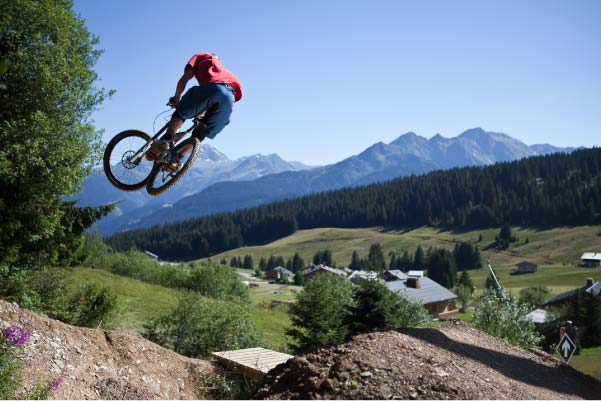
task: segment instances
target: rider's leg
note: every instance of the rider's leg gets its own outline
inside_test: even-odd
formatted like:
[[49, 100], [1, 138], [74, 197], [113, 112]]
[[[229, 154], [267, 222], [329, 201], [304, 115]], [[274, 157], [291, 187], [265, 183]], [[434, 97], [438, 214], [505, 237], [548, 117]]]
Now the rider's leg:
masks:
[[[205, 105], [206, 114], [200, 120], [197, 126], [191, 134], [202, 142], [207, 137], [213, 139], [224, 128], [229, 124], [234, 102], [234, 96], [230, 89], [225, 85], [221, 84], [207, 84], [203, 86], [203, 91], [209, 100]], [[189, 153], [192, 149], [184, 149], [180, 154], [185, 155]]]

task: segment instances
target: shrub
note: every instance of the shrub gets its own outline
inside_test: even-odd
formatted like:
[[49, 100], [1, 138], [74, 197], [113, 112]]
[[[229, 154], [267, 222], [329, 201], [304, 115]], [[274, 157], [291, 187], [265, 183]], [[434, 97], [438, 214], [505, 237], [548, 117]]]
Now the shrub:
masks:
[[296, 295], [296, 302], [290, 305], [290, 315], [293, 327], [286, 332], [291, 340], [290, 347], [298, 352], [318, 347], [342, 342], [346, 337], [348, 333], [347, 321], [349, 313], [349, 307], [352, 303], [352, 284], [345, 278], [329, 274], [319, 274], [306, 283], [303, 291]]
[[478, 300], [475, 312], [473, 318], [473, 324], [480, 329], [496, 337], [503, 338], [515, 345], [526, 347], [534, 346], [538, 344], [541, 339], [536, 332], [535, 325], [530, 319], [526, 319], [525, 316], [530, 310], [526, 305], [511, 298], [504, 299], [498, 295], [496, 291], [486, 289], [483, 294]]
[[430, 321], [430, 317], [420, 302], [410, 299], [402, 293], [392, 293], [382, 282], [375, 280], [366, 280], [356, 287], [353, 294], [354, 303], [349, 309], [348, 324], [351, 328], [353, 332], [360, 332], [372, 330], [377, 328], [390, 327], [395, 328], [417, 326], [422, 325]]
[[148, 323], [145, 327], [144, 336], [154, 342], [172, 349], [181, 354], [191, 357], [209, 357], [211, 352], [251, 347], [259, 345], [259, 335], [251, 321], [248, 307], [241, 304], [207, 298], [191, 292], [180, 298], [177, 305], [170, 313]]
[[528, 287], [520, 290], [519, 297], [520, 301], [528, 305], [529, 308], [536, 308], [542, 305], [545, 301], [549, 293], [548, 288], [540, 284], [539, 285]]
[[458, 284], [455, 288], [454, 291], [457, 296], [457, 302], [459, 305], [459, 311], [463, 313], [466, 311], [473, 297], [473, 288], [468, 287], [462, 284]]
[[108, 287], [101, 287], [95, 284], [88, 284], [79, 288], [72, 294], [65, 298], [63, 308], [57, 314], [57, 318], [70, 324], [85, 327], [94, 327], [100, 324], [114, 308], [116, 304], [116, 297]]
[[192, 269], [191, 271], [188, 288], [197, 292], [202, 295], [216, 299], [237, 301], [250, 302], [250, 296], [248, 287], [243, 284], [238, 274], [227, 266], [215, 264], [203, 264]]

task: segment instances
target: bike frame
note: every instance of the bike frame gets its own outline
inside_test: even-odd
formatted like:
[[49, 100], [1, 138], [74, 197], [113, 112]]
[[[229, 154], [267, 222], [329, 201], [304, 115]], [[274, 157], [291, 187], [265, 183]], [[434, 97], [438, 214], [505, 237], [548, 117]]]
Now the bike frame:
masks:
[[[165, 132], [169, 125], [169, 121], [149, 140], [137, 151], [127, 160], [133, 164], [138, 165], [141, 161], [149, 147], [153, 143], [158, 140], [159, 136]], [[176, 133], [172, 141], [175, 144], [194, 129], [195, 125], [193, 124], [191, 127], [184, 131]]]

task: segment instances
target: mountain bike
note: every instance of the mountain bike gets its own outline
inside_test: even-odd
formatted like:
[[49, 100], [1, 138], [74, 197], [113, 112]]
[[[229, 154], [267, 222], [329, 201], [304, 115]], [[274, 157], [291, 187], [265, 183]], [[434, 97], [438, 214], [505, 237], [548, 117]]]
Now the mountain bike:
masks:
[[152, 137], [143, 131], [134, 129], [122, 131], [110, 140], [105, 149], [103, 159], [104, 171], [109, 181], [116, 187], [125, 191], [136, 191], [145, 187], [148, 193], [152, 195], [159, 195], [175, 185], [188, 171], [197, 159], [200, 149], [200, 141], [195, 137], [183, 138], [192, 132], [199, 120], [199, 116], [193, 120], [193, 125], [184, 131], [176, 133], [170, 144], [169, 150], [163, 155], [154, 160], [147, 160], [145, 155], [154, 142], [158, 141], [160, 136], [167, 130], [168, 122]]

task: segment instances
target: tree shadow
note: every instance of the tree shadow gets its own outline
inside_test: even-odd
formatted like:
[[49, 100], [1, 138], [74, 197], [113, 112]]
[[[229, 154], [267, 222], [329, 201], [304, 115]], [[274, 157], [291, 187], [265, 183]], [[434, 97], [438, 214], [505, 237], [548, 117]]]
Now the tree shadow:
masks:
[[[549, 366], [524, 358], [511, 355], [470, 344], [462, 343], [454, 340], [438, 330], [429, 328], [407, 328], [397, 330], [401, 333], [415, 337], [456, 354], [486, 365], [507, 377], [534, 386], [545, 388], [565, 394], [569, 394], [586, 399], [598, 399], [601, 395], [601, 382], [592, 377], [582, 373], [567, 365], [562, 364], [556, 367]], [[525, 353], [530, 351], [524, 350]]]

